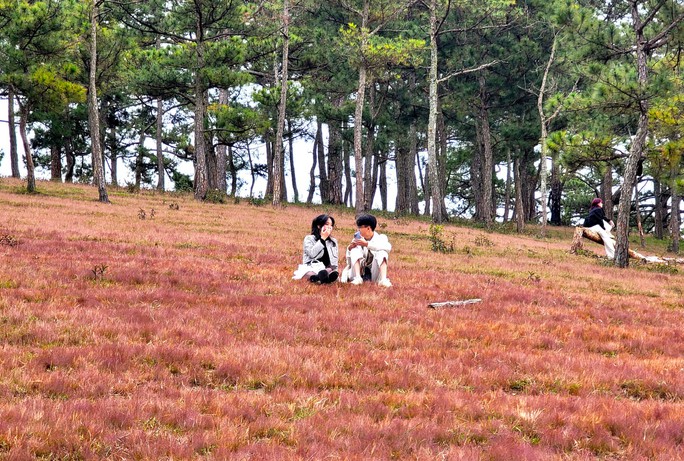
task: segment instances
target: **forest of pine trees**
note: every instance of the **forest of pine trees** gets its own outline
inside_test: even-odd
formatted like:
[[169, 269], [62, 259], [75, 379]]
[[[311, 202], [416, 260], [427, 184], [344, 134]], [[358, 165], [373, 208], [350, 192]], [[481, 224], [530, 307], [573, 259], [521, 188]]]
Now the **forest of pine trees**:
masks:
[[[681, 224], [680, 205], [684, 181], [684, 82], [681, 63], [684, 40], [684, 3], [680, 0], [192, 0], [0, 0], [0, 94], [10, 108], [0, 129], [9, 129], [9, 145], [0, 147], [10, 157], [12, 177], [25, 170], [27, 191], [34, 192], [37, 167], [56, 181], [85, 181], [97, 184], [100, 202], [108, 202], [107, 184], [118, 184], [123, 173], [116, 166], [122, 162], [134, 173], [136, 187], [152, 187], [192, 191], [199, 201], [238, 193], [238, 174], [267, 178], [266, 196], [276, 206], [290, 196], [311, 203], [317, 191], [323, 203], [354, 207], [358, 213], [376, 203], [399, 214], [426, 214], [439, 223], [458, 215], [483, 222], [514, 221], [520, 231], [527, 222], [555, 225], [575, 223], [595, 195], [604, 199], [606, 214], [616, 221], [616, 265], [627, 266], [627, 235], [630, 227], [671, 240], [671, 249], [678, 251]], [[178, 170], [179, 163], [191, 161], [195, 173], [189, 177]], [[266, 163], [257, 163], [254, 148], [265, 145]], [[310, 178], [309, 190], [297, 190], [297, 176]], [[393, 171], [397, 194], [388, 194], [388, 175]], [[312, 149], [295, 151], [294, 142], [304, 140]], [[26, 155], [19, 159], [18, 142]]]

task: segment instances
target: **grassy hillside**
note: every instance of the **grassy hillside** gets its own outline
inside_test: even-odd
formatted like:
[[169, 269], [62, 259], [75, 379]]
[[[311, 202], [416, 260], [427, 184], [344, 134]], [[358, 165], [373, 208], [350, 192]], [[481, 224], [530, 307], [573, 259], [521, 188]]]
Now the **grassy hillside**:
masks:
[[[199, 204], [187, 196], [111, 191], [112, 205], [97, 204], [95, 188], [39, 183], [39, 195], [20, 194], [21, 183], [2, 178], [0, 190], [0, 459], [412, 459], [515, 460], [684, 459], [684, 276], [679, 268], [635, 265], [622, 271], [592, 255], [570, 256], [571, 229], [554, 230], [548, 240], [446, 225], [441, 238], [456, 250], [449, 255], [432, 252], [428, 222], [380, 217], [380, 229], [394, 244], [389, 275], [395, 287], [335, 285], [321, 286], [290, 280], [312, 219], [326, 208], [290, 206], [280, 210], [248, 203]], [[334, 235], [345, 243], [353, 233], [352, 212], [331, 210], [338, 222]], [[481, 297], [483, 303], [440, 310], [427, 309], [429, 302]], [[587, 248], [600, 255], [602, 248], [588, 241]]]

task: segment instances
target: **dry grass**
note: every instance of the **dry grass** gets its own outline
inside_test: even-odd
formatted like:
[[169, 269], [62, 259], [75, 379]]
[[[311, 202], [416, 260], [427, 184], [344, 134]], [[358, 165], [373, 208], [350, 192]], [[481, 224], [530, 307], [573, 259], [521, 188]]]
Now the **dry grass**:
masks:
[[[316, 459], [585, 460], [590, 459], [671, 460], [684, 458], [684, 337], [682, 332], [684, 276], [675, 270], [616, 269], [596, 258], [568, 254], [572, 230], [556, 231], [557, 238], [518, 237], [446, 225], [444, 237], [454, 241], [454, 254], [432, 253], [426, 221], [379, 219], [394, 246], [390, 276], [395, 286], [387, 291], [374, 286], [320, 286], [290, 281], [312, 218], [325, 209], [290, 206], [278, 211], [269, 206], [197, 204], [187, 196], [111, 192], [112, 206], [95, 203], [96, 191], [90, 187], [39, 183], [40, 195], [20, 195], [18, 182], [3, 178], [0, 182], [0, 233], [15, 244], [0, 247], [0, 459]], [[456, 309], [427, 310], [428, 302], [478, 297], [484, 302]], [[352, 237], [353, 215], [334, 210], [340, 242]]]

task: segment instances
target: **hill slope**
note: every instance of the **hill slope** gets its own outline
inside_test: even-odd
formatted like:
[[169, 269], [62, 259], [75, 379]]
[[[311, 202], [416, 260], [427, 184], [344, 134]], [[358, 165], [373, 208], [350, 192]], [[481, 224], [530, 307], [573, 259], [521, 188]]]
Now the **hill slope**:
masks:
[[[558, 238], [543, 240], [447, 226], [442, 237], [456, 247], [453, 254], [432, 253], [427, 223], [405, 219], [380, 219], [381, 230], [393, 243], [390, 272], [394, 287], [336, 285], [320, 286], [290, 280], [312, 218], [326, 208], [252, 206], [245, 200], [238, 204], [198, 204], [189, 197], [113, 191], [111, 206], [94, 202], [94, 188], [40, 183], [38, 196], [19, 195], [20, 183], [3, 178], [0, 187], [0, 373], [0, 459], [495, 459], [681, 459], [684, 455], [684, 332], [684, 276], [675, 270], [616, 269], [593, 257], [568, 255], [571, 230], [557, 231]], [[353, 235], [353, 214], [334, 210], [337, 237], [343, 245]], [[483, 303], [435, 311], [426, 307], [429, 302], [481, 297]]]

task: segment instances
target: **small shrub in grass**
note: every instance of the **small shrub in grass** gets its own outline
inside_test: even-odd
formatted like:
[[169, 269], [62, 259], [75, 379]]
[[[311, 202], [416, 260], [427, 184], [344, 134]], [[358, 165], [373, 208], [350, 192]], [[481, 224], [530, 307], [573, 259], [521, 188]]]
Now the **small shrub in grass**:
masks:
[[106, 264], [97, 264], [99, 265], [95, 265], [91, 270], [91, 274], [92, 273], [95, 280], [102, 280], [108, 267]]
[[19, 242], [17, 238], [12, 235], [8, 233], [7, 233], [0, 235], [0, 245], [5, 246], [13, 247], [17, 246]]
[[264, 198], [260, 195], [259, 195], [255, 197], [250, 197], [248, 201], [249, 204], [256, 207], [260, 207], [264, 205], [266, 203], [266, 199]]
[[483, 235], [477, 236], [474, 242], [476, 246], [485, 247], [490, 247], [494, 246], [494, 243], [487, 237]]
[[429, 238], [432, 244], [432, 251], [436, 252], [445, 253], [453, 253], [454, 249], [454, 240], [453, 236], [450, 242], [445, 241], [444, 236], [444, 226], [435, 224], [432, 224], [429, 229]]
[[228, 198], [227, 194], [223, 191], [215, 189], [208, 190], [204, 201], [208, 203], [223, 204], [227, 203], [227, 198]]

